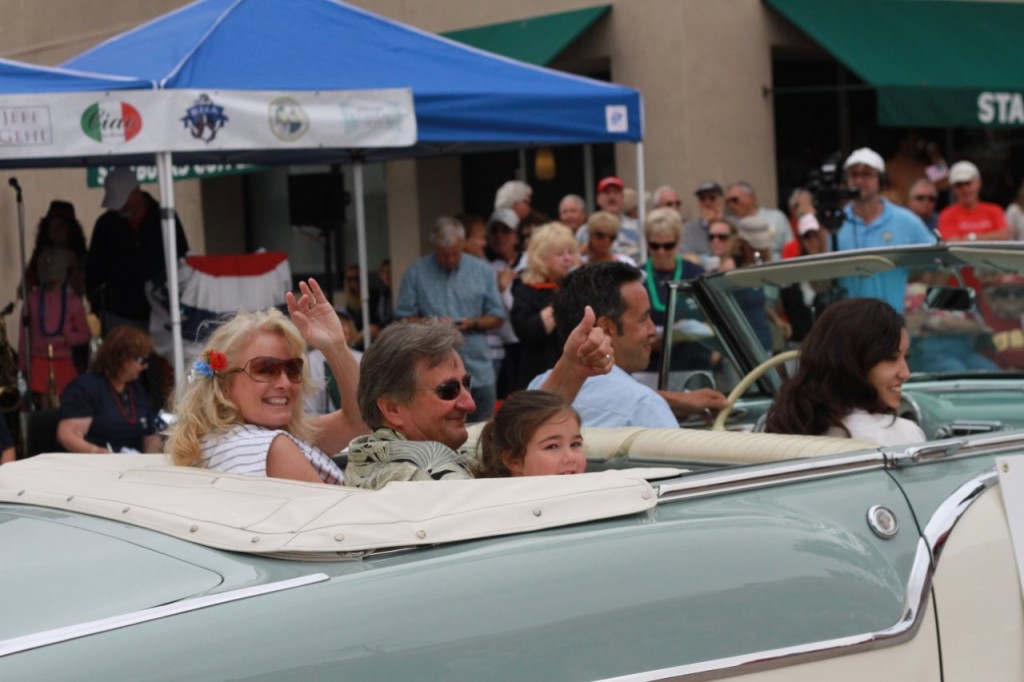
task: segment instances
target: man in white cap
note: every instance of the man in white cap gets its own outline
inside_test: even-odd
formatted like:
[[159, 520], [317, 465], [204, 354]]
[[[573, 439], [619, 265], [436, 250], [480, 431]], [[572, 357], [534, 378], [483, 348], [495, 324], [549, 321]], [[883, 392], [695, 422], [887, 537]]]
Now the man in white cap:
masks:
[[[868, 148], [861, 148], [854, 151], [843, 164], [848, 186], [860, 193], [844, 209], [845, 219], [837, 235], [839, 251], [913, 244], [935, 244], [935, 237], [918, 217], [908, 209], [894, 204], [881, 196], [882, 177], [885, 171], [885, 163], [879, 154]], [[904, 308], [904, 297], [908, 273], [902, 269], [893, 269], [884, 273], [878, 273], [869, 278], [853, 277], [841, 278], [840, 283], [851, 297], [858, 296], [878, 298], [887, 302], [901, 314]]]
[[949, 181], [952, 187], [956, 202], [943, 210], [939, 215], [938, 226], [942, 238], [948, 242], [966, 240], [1009, 240], [1011, 235], [1002, 207], [996, 204], [980, 201], [979, 197], [981, 182], [979, 170], [974, 164], [968, 161], [959, 161], [950, 168]]
[[[86, 264], [86, 291], [94, 311], [100, 316], [104, 336], [115, 326], [130, 325], [149, 331], [150, 306], [146, 294], [146, 284], [151, 281], [159, 285], [167, 281], [159, 203], [140, 189], [136, 174], [131, 168], [119, 167], [108, 173], [105, 180], [105, 193], [101, 206], [108, 210], [98, 218], [91, 236]], [[188, 245], [180, 220], [175, 215], [177, 250], [179, 256], [187, 255]]]

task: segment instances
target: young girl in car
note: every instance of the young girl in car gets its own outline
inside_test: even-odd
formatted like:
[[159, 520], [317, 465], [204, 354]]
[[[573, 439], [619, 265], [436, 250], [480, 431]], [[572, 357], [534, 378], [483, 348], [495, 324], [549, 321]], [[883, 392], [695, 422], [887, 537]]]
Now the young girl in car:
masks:
[[514, 393], [504, 402], [491, 421], [483, 427], [478, 445], [478, 463], [473, 473], [477, 478], [569, 474], [583, 473], [586, 467], [580, 417], [573, 408], [560, 397], [551, 392], [534, 390]]

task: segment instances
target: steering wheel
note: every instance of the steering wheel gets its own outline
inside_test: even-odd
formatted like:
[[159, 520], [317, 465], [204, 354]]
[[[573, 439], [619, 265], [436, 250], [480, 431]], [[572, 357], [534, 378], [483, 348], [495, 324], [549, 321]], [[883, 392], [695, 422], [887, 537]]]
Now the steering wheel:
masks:
[[725, 430], [726, 421], [736, 402], [749, 388], [755, 382], [768, 371], [790, 360], [798, 357], [800, 351], [790, 350], [771, 357], [752, 369], [748, 374], [744, 376], [727, 397], [727, 405], [719, 413], [711, 429], [717, 431]]

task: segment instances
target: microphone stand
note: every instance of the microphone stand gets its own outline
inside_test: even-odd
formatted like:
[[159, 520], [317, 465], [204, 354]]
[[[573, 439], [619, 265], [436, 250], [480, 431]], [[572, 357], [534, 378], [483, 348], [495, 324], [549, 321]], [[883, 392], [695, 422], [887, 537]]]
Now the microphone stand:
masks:
[[16, 200], [19, 231], [19, 244], [21, 264], [22, 322], [23, 350], [24, 357], [21, 363], [25, 370], [26, 391], [22, 401], [23, 410], [30, 411], [35, 409], [31, 398], [30, 380], [31, 376], [31, 338], [30, 334], [31, 324], [27, 283], [25, 243], [25, 222], [22, 189], [16, 178], [10, 177], [8, 183], [16, 191]]

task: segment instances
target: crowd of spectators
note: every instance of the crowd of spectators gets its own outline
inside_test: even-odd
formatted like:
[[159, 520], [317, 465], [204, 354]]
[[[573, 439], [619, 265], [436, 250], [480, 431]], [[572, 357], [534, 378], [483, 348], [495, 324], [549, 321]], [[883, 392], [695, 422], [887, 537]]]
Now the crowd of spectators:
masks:
[[[291, 334], [277, 321], [247, 321], [292, 346], [306, 338], [298, 367], [273, 363], [274, 381], [285, 375], [305, 413], [330, 421], [334, 413], [345, 414], [345, 440], [383, 424], [401, 436], [401, 415], [380, 414], [357, 401], [351, 379], [354, 369], [325, 346], [344, 338], [346, 356], [358, 368], [367, 335], [374, 339], [398, 322], [424, 323], [458, 332], [421, 370], [444, 375], [434, 359], [459, 357], [449, 368], [457, 375], [431, 389], [446, 407], [434, 416], [442, 422], [489, 421], [502, 401], [525, 389], [546, 387], [576, 328], [594, 330], [590, 346], [608, 345], [609, 367], [585, 377], [563, 397], [576, 411], [553, 410], [578, 425], [670, 426], [693, 414], [708, 420], [726, 401], [716, 390], [656, 391], [641, 378], [660, 369], [668, 300], [667, 283], [788, 258], [907, 244], [1024, 239], [1024, 189], [1008, 210], [982, 200], [982, 174], [972, 162], [962, 159], [947, 169], [940, 159], [918, 171], [899, 163], [900, 191], [890, 184], [886, 161], [876, 151], [861, 147], [842, 163], [842, 182], [853, 193], [830, 231], [807, 188], [793, 189], [785, 213], [765, 204], [749, 181], [703, 181], [694, 189], [692, 207], [672, 185], [663, 184], [643, 198], [616, 176], [596, 182], [596, 204], [591, 212], [580, 194], [565, 194], [551, 219], [534, 205], [531, 186], [512, 180], [497, 188], [491, 215], [439, 216], [429, 231], [431, 250], [403, 273], [399, 290], [393, 294], [390, 261], [383, 262], [365, 304], [357, 265], [348, 266], [339, 304], [330, 308], [330, 335], [309, 330], [310, 310], [299, 307], [302, 335]], [[33, 343], [25, 371], [37, 404], [66, 396], [58, 436], [65, 448], [78, 452], [151, 451], [158, 447], [156, 410], [167, 396], [141, 382], [154, 353], [145, 332], [147, 304], [137, 294], [165, 278], [158, 206], [130, 173], [118, 168], [108, 176], [101, 217], [88, 250], [72, 205], [55, 200], [40, 225], [26, 280], [29, 292]], [[943, 275], [893, 268], [875, 276], [737, 290], [735, 298], [766, 352], [800, 347], [830, 302], [820, 296], [838, 284], [846, 297], [882, 300], [905, 319], [915, 353], [942, 360], [928, 371], [1024, 366], [1024, 277], [967, 272], [966, 283], [978, 292], [979, 311], [942, 313], [924, 309], [926, 287], [943, 283]], [[343, 477], [316, 455], [320, 431], [292, 414], [282, 425], [299, 449], [287, 448], [284, 469], [338, 483]], [[714, 372], [722, 356], [692, 338], [673, 344], [671, 370]], [[358, 446], [353, 480], [363, 480], [380, 462], [380, 436]], [[231, 370], [260, 383], [251, 363], [264, 369], [268, 356], [253, 356], [244, 345], [230, 351], [246, 361]], [[213, 444], [191, 436], [182, 463], [216, 460]], [[265, 435], [256, 446], [259, 472], [281, 470]], [[107, 338], [90, 367], [75, 355], [96, 332]], [[701, 320], [691, 299], [680, 297], [674, 318], [678, 325]], [[84, 296], [100, 319], [96, 330], [84, 323]], [[979, 355], [975, 336], [988, 336], [993, 351]], [[650, 208], [642, 225], [636, 215], [640, 200]], [[457, 459], [459, 472], [472, 476], [473, 466]], [[236, 416], [243, 423], [258, 422], [242, 409]], [[369, 328], [363, 329], [363, 305], [369, 304]], [[938, 210], [945, 189], [950, 192], [950, 205]], [[217, 438], [235, 430], [219, 422]], [[178, 222], [179, 251], [188, 248]], [[303, 306], [317, 296], [304, 288]], [[452, 452], [459, 445], [440, 440]]]

